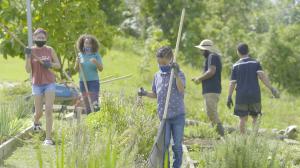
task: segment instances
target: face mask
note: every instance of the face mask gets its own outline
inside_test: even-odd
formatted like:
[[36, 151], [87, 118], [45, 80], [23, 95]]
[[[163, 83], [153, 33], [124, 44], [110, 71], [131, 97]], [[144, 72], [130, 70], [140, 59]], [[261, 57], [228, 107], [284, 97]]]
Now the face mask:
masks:
[[92, 48], [90, 47], [85, 47], [83, 48], [84, 52], [92, 52]]
[[169, 65], [159, 65], [159, 67], [160, 71], [166, 73], [171, 71], [171, 66]]
[[37, 46], [39, 47], [43, 47], [46, 43], [46, 41], [34, 41]]
[[206, 59], [209, 55], [210, 53], [208, 50], [204, 50], [203, 55]]

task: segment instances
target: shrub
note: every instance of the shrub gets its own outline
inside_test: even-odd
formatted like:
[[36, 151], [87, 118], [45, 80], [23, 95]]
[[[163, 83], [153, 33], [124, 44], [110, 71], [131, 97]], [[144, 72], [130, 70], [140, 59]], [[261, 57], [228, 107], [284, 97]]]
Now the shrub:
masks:
[[235, 135], [231, 136], [228, 136], [225, 141], [220, 143], [216, 144], [212, 151], [206, 151], [203, 157], [200, 162], [202, 167], [211, 168], [271, 168], [286, 167], [288, 160], [285, 158], [280, 158], [278, 155], [278, 142], [274, 143], [262, 137], [256, 137], [256, 135], [247, 136], [239, 135]]

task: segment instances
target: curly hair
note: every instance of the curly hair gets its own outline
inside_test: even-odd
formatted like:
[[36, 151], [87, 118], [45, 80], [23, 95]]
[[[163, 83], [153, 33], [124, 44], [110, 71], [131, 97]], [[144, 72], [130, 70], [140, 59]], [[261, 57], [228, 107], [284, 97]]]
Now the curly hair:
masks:
[[77, 41], [77, 48], [82, 54], [84, 51], [84, 41], [87, 39], [89, 39], [91, 43], [92, 47], [92, 51], [93, 53], [98, 52], [99, 48], [99, 43], [95, 36], [87, 34], [83, 34], [85, 35], [81, 35]]
[[157, 50], [157, 51], [156, 57], [165, 58], [163, 57], [170, 59], [174, 58], [173, 57], [173, 55], [172, 48], [169, 46], [164, 46], [160, 48]]

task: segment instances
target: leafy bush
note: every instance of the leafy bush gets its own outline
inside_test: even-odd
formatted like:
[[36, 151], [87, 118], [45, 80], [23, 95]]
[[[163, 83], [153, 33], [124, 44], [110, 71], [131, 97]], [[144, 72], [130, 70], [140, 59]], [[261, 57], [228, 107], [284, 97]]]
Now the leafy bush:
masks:
[[152, 81], [153, 77], [153, 75], [151, 72], [151, 68], [152, 68], [151, 64], [155, 61], [153, 61], [156, 56], [157, 49], [161, 48], [159, 47], [170, 45], [169, 41], [163, 38], [163, 34], [162, 30], [155, 26], [152, 26], [147, 29], [147, 38], [145, 42], [145, 46], [143, 56], [143, 58], [139, 67], [140, 75], [141, 73], [144, 82], [147, 82]]
[[146, 104], [140, 105], [139, 102], [132, 102], [130, 99], [123, 101], [110, 95], [105, 95], [102, 100], [100, 112], [94, 113], [88, 116], [86, 120], [88, 127], [93, 129], [96, 131], [101, 131], [109, 128], [114, 127], [116, 132], [121, 135], [117, 138], [120, 140], [119, 147], [121, 148], [125, 146], [125, 150], [129, 152], [135, 151], [142, 157], [146, 158], [146, 154], [151, 150], [151, 145], [153, 142], [156, 131], [156, 129], [153, 129], [153, 125], [158, 124], [158, 118], [154, 115], [153, 110], [155, 107], [151, 104]]
[[115, 123], [117, 123], [116, 129], [119, 133], [120, 132], [124, 131], [127, 125], [126, 120], [125, 109], [126, 111], [125, 106], [122, 106], [119, 101], [119, 104], [117, 98], [113, 97], [110, 95], [106, 95], [105, 97], [104, 95], [101, 104], [101, 108], [100, 112], [90, 114], [87, 118], [86, 122], [89, 127], [101, 131], [102, 128], [106, 127], [110, 127]]
[[[82, 123], [74, 127], [69, 127], [61, 126], [61, 133], [56, 133], [56, 141], [60, 143], [56, 145], [56, 168], [69, 167], [74, 167], [83, 168], [87, 167], [92, 168], [106, 168], [123, 167], [127, 168], [138, 167], [146, 167], [146, 159], [151, 149], [156, 131], [153, 127], [154, 125], [158, 125], [158, 120], [156, 116], [150, 113], [153, 106], [146, 104], [142, 105], [137, 101], [135, 102], [129, 99], [127, 100], [121, 100], [110, 95], [105, 95], [102, 100], [102, 107], [100, 111], [89, 115]], [[43, 167], [44, 158], [43, 153], [40, 152], [40, 146], [37, 146], [37, 159]], [[61, 142], [57, 141], [61, 138]]]
[[289, 93], [294, 94], [300, 94], [299, 84], [300, 86], [300, 71], [298, 70], [300, 67], [300, 58], [299, 54], [300, 50], [295, 46], [299, 44], [300, 40], [293, 38], [300, 35], [299, 31], [300, 25], [295, 25], [293, 26], [285, 26], [276, 30], [271, 30], [273, 31], [269, 33], [271, 37], [267, 39], [266, 44], [264, 51], [260, 57], [265, 68], [268, 69], [271, 80], [277, 82], [282, 88], [286, 89]]

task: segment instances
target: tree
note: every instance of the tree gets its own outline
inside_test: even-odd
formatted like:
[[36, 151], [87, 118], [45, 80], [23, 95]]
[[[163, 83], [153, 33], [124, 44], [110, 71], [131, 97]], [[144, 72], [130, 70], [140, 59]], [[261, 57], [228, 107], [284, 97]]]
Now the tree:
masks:
[[[77, 39], [80, 35], [86, 33], [95, 35], [98, 39], [100, 43], [100, 53], [105, 55], [105, 49], [112, 47], [112, 39], [116, 29], [106, 23], [106, 15], [101, 9], [100, 11], [98, 1], [91, 1], [93, 0], [86, 1], [68, 0], [52, 1], [44, 0], [46, 1], [32, 0], [32, 20], [34, 29], [40, 27], [47, 29], [49, 35], [48, 44], [54, 48], [58, 55], [63, 66], [72, 67], [75, 60], [75, 53], [74, 46]], [[22, 41], [26, 42], [27, 36], [26, 16], [25, 1], [21, 0], [3, 0], [0, 7], [1, 11], [0, 13], [1, 23], [5, 24], [8, 28], [16, 34]], [[24, 58], [23, 48], [14, 42], [9, 35], [1, 31], [0, 35], [2, 40], [0, 44], [0, 50], [4, 57], [11, 56], [19, 56]]]
[[200, 43], [201, 40], [208, 38], [213, 40], [219, 49], [225, 63], [225, 67], [228, 69], [237, 58], [235, 49], [238, 42], [244, 41], [251, 44], [252, 42], [258, 38], [256, 33], [263, 33], [268, 31], [268, 23], [265, 16], [262, 14], [266, 8], [270, 6], [270, 2], [261, 0], [253, 1], [244, 0], [222, 1], [217, 1], [211, 0], [205, 1], [187, 0], [183, 1], [179, 0], [168, 0], [164, 1], [154, 0], [150, 0], [146, 1], [141, 1], [140, 7], [141, 9], [141, 14], [152, 19], [155, 25], [159, 26], [164, 31], [164, 37], [170, 41], [174, 47], [176, 40], [176, 33], [178, 28], [179, 16], [181, 10], [184, 6], [186, 9], [186, 18], [184, 23], [182, 49], [185, 62], [199, 67], [203, 62], [199, 52], [194, 46]]

